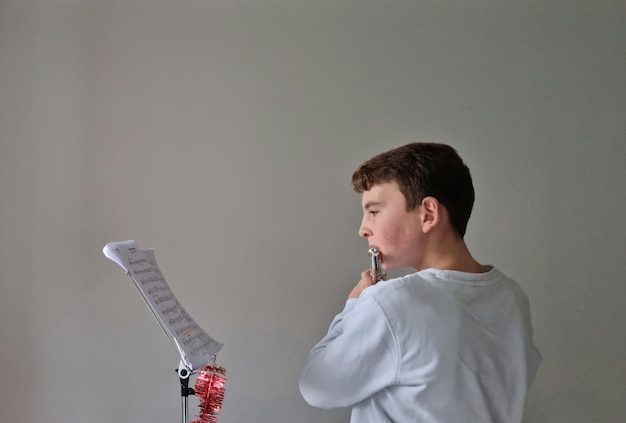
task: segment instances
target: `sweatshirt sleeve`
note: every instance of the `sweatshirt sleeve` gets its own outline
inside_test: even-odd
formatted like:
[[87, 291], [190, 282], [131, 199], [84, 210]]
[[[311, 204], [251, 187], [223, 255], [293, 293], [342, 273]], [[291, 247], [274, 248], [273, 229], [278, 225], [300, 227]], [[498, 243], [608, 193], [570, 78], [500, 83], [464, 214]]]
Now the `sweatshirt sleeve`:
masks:
[[310, 352], [307, 363], [299, 380], [300, 393], [310, 405], [321, 408], [331, 408], [352, 406], [379, 391], [396, 383], [399, 364], [399, 348], [387, 316], [376, 298], [368, 294], [366, 289], [358, 299], [349, 299], [344, 308], [333, 320], [327, 334]]

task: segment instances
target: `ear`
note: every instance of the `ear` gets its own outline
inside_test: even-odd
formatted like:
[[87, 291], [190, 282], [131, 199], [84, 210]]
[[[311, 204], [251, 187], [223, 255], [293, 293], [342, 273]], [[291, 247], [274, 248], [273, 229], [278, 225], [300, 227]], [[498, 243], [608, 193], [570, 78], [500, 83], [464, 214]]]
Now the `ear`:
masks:
[[422, 229], [424, 233], [428, 233], [437, 227], [442, 218], [441, 214], [443, 211], [442, 205], [439, 202], [435, 197], [428, 196], [423, 199], [421, 205], [422, 212], [421, 215], [422, 225]]

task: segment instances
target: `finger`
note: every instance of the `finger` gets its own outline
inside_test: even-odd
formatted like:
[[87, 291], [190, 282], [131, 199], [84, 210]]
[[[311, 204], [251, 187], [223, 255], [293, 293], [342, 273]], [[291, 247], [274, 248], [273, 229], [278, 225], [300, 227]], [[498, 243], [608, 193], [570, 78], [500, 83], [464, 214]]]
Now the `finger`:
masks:
[[366, 270], [361, 273], [361, 280], [360, 282], [367, 286], [373, 285], [374, 283], [373, 279], [372, 278], [370, 270]]

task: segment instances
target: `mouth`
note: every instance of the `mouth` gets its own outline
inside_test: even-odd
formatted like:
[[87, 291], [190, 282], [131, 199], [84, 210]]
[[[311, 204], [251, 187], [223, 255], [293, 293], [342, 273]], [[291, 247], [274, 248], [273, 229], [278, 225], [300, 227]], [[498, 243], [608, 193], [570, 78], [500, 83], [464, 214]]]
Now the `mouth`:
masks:
[[371, 265], [372, 269], [377, 268], [383, 268], [383, 256], [377, 247], [373, 247], [368, 250], [368, 251], [371, 261]]

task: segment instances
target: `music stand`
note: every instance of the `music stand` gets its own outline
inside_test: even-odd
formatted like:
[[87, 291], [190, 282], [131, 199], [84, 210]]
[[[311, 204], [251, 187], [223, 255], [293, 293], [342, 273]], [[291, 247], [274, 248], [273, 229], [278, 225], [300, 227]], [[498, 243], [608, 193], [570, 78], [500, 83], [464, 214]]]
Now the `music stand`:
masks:
[[177, 300], [160, 270], [153, 249], [145, 250], [139, 249], [133, 240], [108, 243], [103, 250], [105, 256], [121, 266], [137, 288], [149, 309], [166, 336], [177, 349], [180, 355], [179, 367], [176, 371], [179, 377], [181, 388], [182, 422], [188, 423], [188, 396], [195, 394], [193, 388], [189, 388], [189, 377], [198, 369], [212, 362], [223, 345], [207, 334], [185, 310]]

